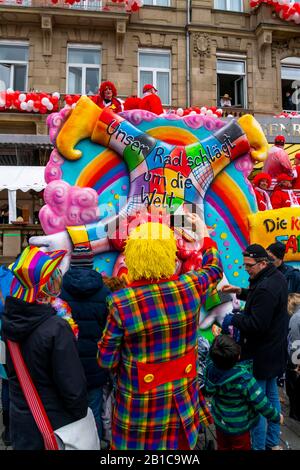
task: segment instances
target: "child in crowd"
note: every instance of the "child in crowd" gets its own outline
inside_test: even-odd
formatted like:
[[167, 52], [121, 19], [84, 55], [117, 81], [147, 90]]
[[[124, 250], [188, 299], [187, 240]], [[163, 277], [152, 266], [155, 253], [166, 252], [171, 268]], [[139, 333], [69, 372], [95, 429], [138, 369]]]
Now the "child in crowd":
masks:
[[223, 334], [216, 337], [213, 342], [210, 350], [207, 362], [207, 366], [204, 373], [206, 392], [212, 395], [212, 406], [211, 411], [214, 419], [216, 430], [218, 450], [251, 450], [250, 429], [256, 424], [260, 414], [273, 421], [283, 423], [283, 418], [276, 409], [272, 406], [252, 375], [252, 371], [251, 362], [245, 361], [239, 363], [241, 348], [232, 337]]

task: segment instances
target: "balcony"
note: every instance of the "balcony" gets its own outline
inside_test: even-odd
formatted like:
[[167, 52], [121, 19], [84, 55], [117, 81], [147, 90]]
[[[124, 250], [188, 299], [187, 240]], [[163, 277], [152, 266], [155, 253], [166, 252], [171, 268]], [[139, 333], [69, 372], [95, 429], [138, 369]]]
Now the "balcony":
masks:
[[15, 7], [20, 9], [20, 7], [29, 8], [50, 8], [54, 10], [59, 9], [69, 10], [73, 10], [100, 11], [105, 10], [103, 11], [125, 12], [126, 10], [125, 3], [115, 3], [111, 1], [107, 0], [81, 0], [71, 5], [69, 3], [65, 3], [65, 0], [58, 0], [55, 4], [50, 1], [52, 0], [0, 0], [0, 5], [3, 7]]
[[231, 106], [233, 107], [221, 107], [219, 108], [223, 110], [223, 116], [221, 117], [226, 117], [229, 115], [237, 118], [242, 116], [246, 114], [254, 114], [254, 111], [250, 109], [238, 107]]

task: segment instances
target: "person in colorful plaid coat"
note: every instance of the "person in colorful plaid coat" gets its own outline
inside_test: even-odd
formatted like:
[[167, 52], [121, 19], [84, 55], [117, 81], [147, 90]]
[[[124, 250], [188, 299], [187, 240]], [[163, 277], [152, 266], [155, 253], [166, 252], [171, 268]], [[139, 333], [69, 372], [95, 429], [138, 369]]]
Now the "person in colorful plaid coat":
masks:
[[114, 410], [111, 449], [155, 450], [194, 449], [202, 425], [211, 422], [211, 417], [199, 388], [197, 377], [197, 333], [200, 307], [205, 301], [208, 292], [222, 277], [221, 261], [213, 242], [206, 236], [203, 241], [203, 261], [201, 270], [175, 276], [176, 244], [173, 231], [166, 225], [151, 222], [140, 225], [131, 232], [125, 248], [125, 259], [131, 284], [126, 288], [114, 293], [108, 298], [109, 312], [107, 323], [99, 344], [98, 364], [117, 371], [116, 405]]

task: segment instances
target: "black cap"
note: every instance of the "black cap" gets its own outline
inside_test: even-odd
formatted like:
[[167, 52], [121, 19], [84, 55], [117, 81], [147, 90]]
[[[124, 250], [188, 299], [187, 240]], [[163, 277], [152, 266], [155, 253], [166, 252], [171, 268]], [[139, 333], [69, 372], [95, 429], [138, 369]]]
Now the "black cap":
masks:
[[250, 257], [254, 259], [264, 258], [269, 259], [267, 251], [261, 245], [257, 244], [252, 244], [248, 246], [243, 253], [243, 257], [244, 256]]
[[271, 252], [275, 257], [282, 260], [284, 259], [285, 251], [285, 246], [283, 243], [279, 242], [275, 242], [267, 247], [267, 250]]

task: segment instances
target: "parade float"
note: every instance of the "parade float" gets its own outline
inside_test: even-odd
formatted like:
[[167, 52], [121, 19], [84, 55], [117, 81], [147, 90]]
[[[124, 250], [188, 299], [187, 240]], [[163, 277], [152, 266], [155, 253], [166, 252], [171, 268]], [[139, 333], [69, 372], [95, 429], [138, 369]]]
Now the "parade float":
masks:
[[[50, 249], [63, 248], [71, 251], [74, 245], [83, 244], [90, 246], [95, 254], [95, 269], [107, 276], [127, 276], [122, 252], [130, 229], [147, 220], [166, 222], [174, 227], [178, 250], [177, 274], [201, 267], [201, 237], [195, 237], [191, 227], [184, 225], [185, 212], [198, 212], [204, 219], [211, 237], [218, 247], [224, 269], [224, 281], [244, 287], [248, 285], [248, 276], [243, 267], [243, 250], [250, 243], [260, 243], [265, 246], [277, 240], [285, 242], [287, 259], [299, 268], [300, 254], [300, 207], [294, 207], [258, 213], [254, 192], [248, 178], [256, 161], [263, 161], [267, 156], [268, 144], [260, 126], [252, 115], [246, 115], [236, 120], [232, 118], [222, 119], [212, 113], [197, 113], [180, 116], [175, 112], [158, 116], [143, 110], [132, 110], [117, 114], [107, 108], [101, 109], [88, 97], [82, 96], [73, 109], [68, 107], [50, 115], [47, 120], [50, 132], [50, 139], [55, 147], [45, 171], [46, 188], [44, 194], [45, 205], [40, 212], [40, 221], [47, 236], [31, 241], [37, 244], [44, 244]], [[204, 330], [211, 326], [214, 319], [222, 319], [223, 315], [232, 309], [231, 300], [211, 291], [210, 299], [201, 313], [200, 325]]]

